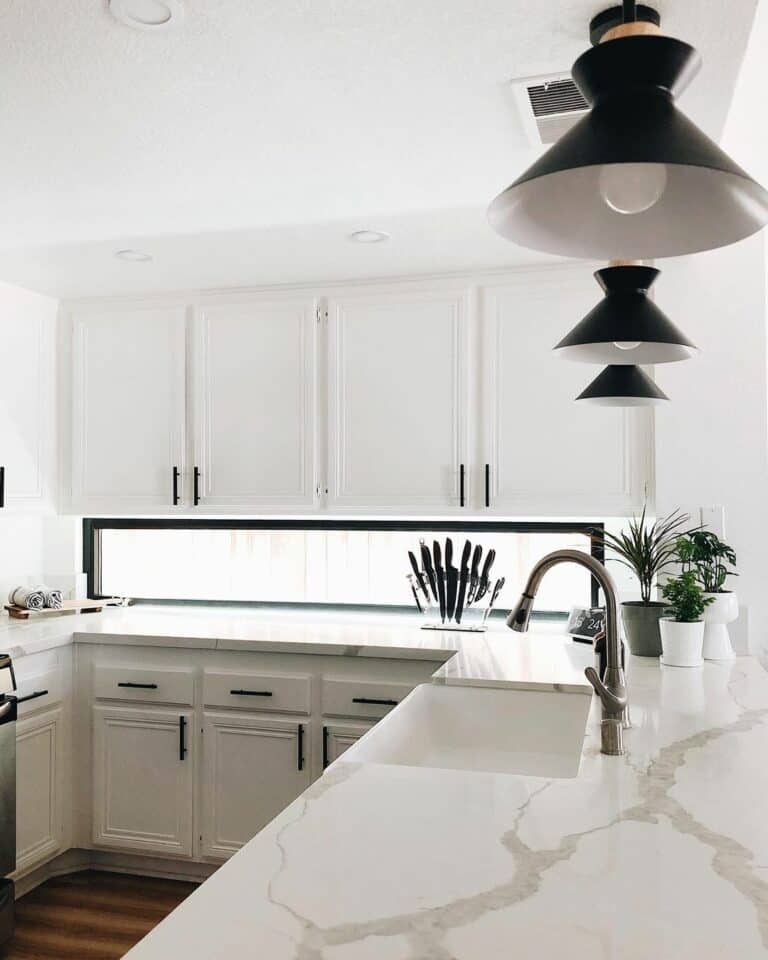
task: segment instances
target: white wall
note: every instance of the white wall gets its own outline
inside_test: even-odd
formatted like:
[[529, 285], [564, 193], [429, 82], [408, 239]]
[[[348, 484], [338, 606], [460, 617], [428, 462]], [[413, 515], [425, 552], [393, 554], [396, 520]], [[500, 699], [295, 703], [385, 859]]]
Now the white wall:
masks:
[[690, 361], [656, 367], [656, 380], [672, 401], [657, 411], [656, 428], [657, 501], [660, 513], [679, 507], [697, 517], [700, 506], [718, 505], [725, 508], [725, 535], [737, 551], [740, 576], [730, 584], [749, 608], [749, 646], [754, 653], [768, 647], [768, 414], [766, 331], [765, 245], [762, 234], [729, 248], [698, 255], [659, 262], [662, 273], [657, 286], [657, 303], [698, 345], [702, 354]]

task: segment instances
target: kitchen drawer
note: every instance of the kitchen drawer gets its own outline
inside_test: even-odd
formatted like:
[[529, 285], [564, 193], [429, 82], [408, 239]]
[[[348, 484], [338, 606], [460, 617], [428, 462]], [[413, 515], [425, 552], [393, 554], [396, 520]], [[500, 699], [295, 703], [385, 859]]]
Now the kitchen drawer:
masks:
[[295, 676], [263, 673], [225, 672], [205, 670], [203, 677], [203, 701], [206, 707], [231, 707], [244, 710], [311, 714], [311, 678], [307, 676]]
[[93, 692], [95, 698], [136, 702], [192, 705], [194, 701], [194, 672], [190, 670], [170, 669], [157, 667], [143, 668], [124, 666], [93, 665]]
[[326, 715], [379, 719], [387, 713], [409, 693], [415, 685], [401, 682], [371, 681], [327, 678], [322, 681], [322, 712]]
[[17, 687], [16, 696], [20, 698], [30, 697], [30, 699], [18, 705], [18, 714], [20, 718], [42, 709], [52, 706], [61, 702], [63, 694], [61, 668], [56, 666], [31, 676], [21, 678], [17, 677]]

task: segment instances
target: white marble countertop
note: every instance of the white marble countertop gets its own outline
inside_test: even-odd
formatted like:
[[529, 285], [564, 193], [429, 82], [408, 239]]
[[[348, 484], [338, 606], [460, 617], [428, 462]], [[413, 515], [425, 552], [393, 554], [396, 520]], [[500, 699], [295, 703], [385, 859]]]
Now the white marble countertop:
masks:
[[507, 960], [511, 955], [592, 960], [745, 960], [768, 957], [768, 822], [764, 801], [768, 786], [768, 675], [750, 658], [686, 671], [631, 657], [630, 682], [633, 728], [626, 733], [627, 756], [616, 759], [600, 755], [596, 702], [588, 726], [579, 774], [573, 779], [546, 779], [347, 763], [342, 759], [128, 954], [126, 960], [229, 960], [256, 956], [281, 960]]
[[590, 693], [581, 662], [582, 645], [559, 643], [556, 625], [537, 628], [537, 640], [513, 636], [499, 621], [486, 633], [422, 630], [418, 617], [287, 612], [271, 610], [237, 611], [217, 607], [199, 608], [148, 605], [106, 610], [100, 614], [85, 614], [27, 621], [4, 621], [0, 627], [0, 649], [16, 658], [76, 642], [118, 645], [165, 646], [193, 649], [298, 653], [423, 660], [443, 662], [433, 677], [436, 683], [556, 689]]
[[[280, 960], [508, 960], [509, 954], [612, 960], [745, 960], [768, 957], [768, 818], [763, 801], [768, 789], [768, 674], [750, 657], [690, 670], [662, 667], [655, 661], [629, 658], [629, 683], [633, 728], [626, 733], [627, 756], [612, 759], [599, 754], [599, 705], [594, 701], [578, 775], [571, 779], [550, 779], [351, 763], [341, 760], [127, 955], [128, 960], [219, 960], [257, 956]], [[418, 658], [442, 661], [435, 682], [585, 691], [582, 671], [590, 649], [551, 635], [515, 637], [503, 631], [481, 635], [419, 631], [417, 622], [269, 616], [138, 608], [31, 624], [11, 624], [0, 630], [0, 648], [22, 655], [76, 641], [241, 650], [250, 649]]]

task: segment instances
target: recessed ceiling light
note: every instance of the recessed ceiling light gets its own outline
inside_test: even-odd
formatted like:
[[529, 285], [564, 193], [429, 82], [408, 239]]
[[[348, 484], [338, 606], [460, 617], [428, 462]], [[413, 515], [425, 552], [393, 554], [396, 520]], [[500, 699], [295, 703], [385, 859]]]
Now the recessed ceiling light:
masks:
[[122, 23], [135, 29], [151, 31], [157, 31], [165, 29], [177, 24], [183, 16], [183, 9], [182, 0], [109, 0], [109, 8], [114, 17]]
[[119, 259], [129, 262], [148, 262], [153, 259], [151, 255], [138, 250], [128, 249], [115, 251], [114, 256]]
[[363, 244], [371, 244], [383, 242], [390, 239], [390, 235], [384, 232], [373, 230], [363, 229], [365, 230], [359, 230], [349, 234], [349, 240]]

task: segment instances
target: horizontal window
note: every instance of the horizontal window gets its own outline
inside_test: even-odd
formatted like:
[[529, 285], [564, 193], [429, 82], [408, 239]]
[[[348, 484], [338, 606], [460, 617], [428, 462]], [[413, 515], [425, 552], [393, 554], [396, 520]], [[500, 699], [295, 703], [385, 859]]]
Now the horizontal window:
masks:
[[[85, 553], [91, 596], [123, 596], [153, 601], [186, 601], [294, 605], [318, 605], [406, 609], [414, 605], [407, 574], [411, 573], [408, 550], [419, 556], [420, 541], [439, 541], [444, 552], [447, 537], [453, 541], [453, 565], [458, 567], [465, 541], [482, 545], [484, 556], [492, 548], [497, 552], [490, 578], [506, 578], [497, 606], [501, 613], [515, 602], [535, 561], [550, 551], [567, 547], [595, 553], [589, 531], [601, 524], [533, 523], [500, 523], [486, 524], [372, 521], [368, 522], [164, 521], [85, 520]], [[588, 572], [572, 564], [554, 568], [543, 581], [537, 600], [537, 612], [566, 613], [574, 606], [588, 606], [596, 602]]]

